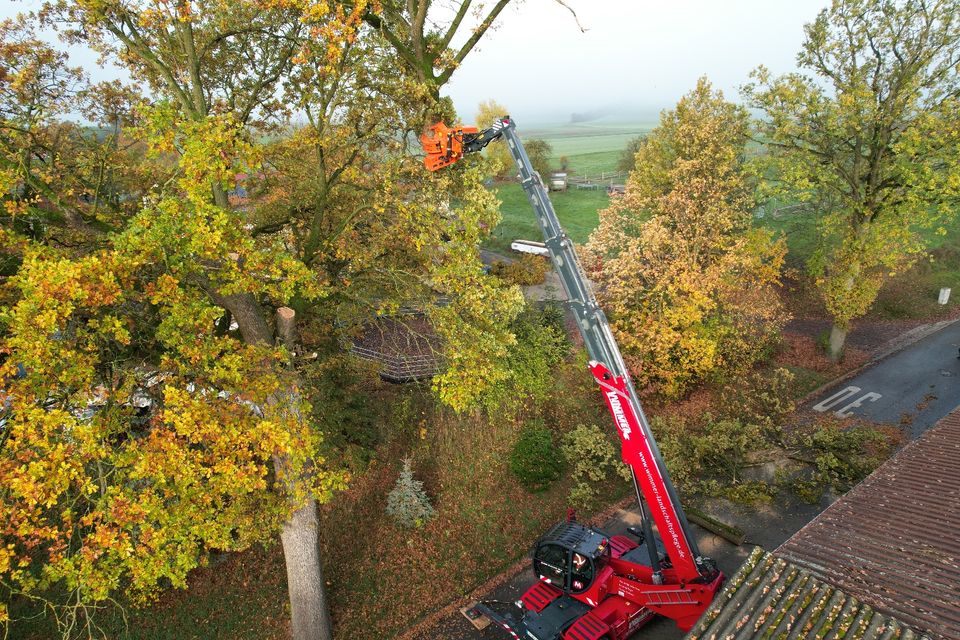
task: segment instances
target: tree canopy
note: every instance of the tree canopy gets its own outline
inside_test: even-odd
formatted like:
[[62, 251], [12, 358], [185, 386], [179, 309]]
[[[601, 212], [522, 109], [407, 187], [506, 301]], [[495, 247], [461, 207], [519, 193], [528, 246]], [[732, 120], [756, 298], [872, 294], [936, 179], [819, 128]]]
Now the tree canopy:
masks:
[[608, 312], [625, 358], [640, 386], [650, 385], [667, 394], [676, 394], [714, 375], [740, 369], [755, 362], [778, 333], [784, 318], [774, 290], [786, 248], [766, 231], [751, 227], [752, 189], [743, 162], [750, 120], [744, 108], [731, 104], [703, 78], [694, 89], [661, 117], [661, 122], [644, 141], [636, 156], [636, 168], [627, 179], [625, 194], [600, 213], [600, 223], [586, 245], [585, 267], [598, 284], [598, 297]]
[[[402, 50], [429, 34], [430, 46], [416, 55], [446, 59], [449, 44], [433, 41], [432, 29], [401, 6], [246, 0], [182, 2], [55, 2], [45, 7], [44, 20], [128, 67], [150, 96], [148, 101], [117, 85], [90, 85], [59, 53], [13, 23], [3, 27], [2, 122], [3, 251], [10, 266], [0, 311], [6, 421], [0, 427], [0, 496], [5, 514], [0, 551], [0, 583], [5, 593], [37, 598], [68, 594], [47, 602], [65, 635], [96, 628], [96, 610], [122, 588], [138, 599], [149, 599], [163, 583], [183, 586], [186, 575], [214, 550], [236, 550], [281, 535], [286, 557], [295, 638], [330, 637], [318, 552], [317, 507], [349, 480], [313, 417], [322, 412], [305, 385], [304, 342], [324, 361], [343, 357], [343, 343], [365, 324], [409, 306], [422, 309], [442, 339], [446, 368], [434, 380], [439, 399], [465, 411], [508, 374], [504, 369], [513, 318], [523, 305], [520, 293], [484, 277], [476, 245], [498, 222], [496, 199], [483, 186], [484, 160], [473, 158], [442, 174], [428, 174], [405, 142], [437, 110], [436, 91], [451, 74], [392, 73], [409, 65]], [[104, 128], [99, 132], [62, 121], [71, 109], [82, 109]], [[464, 11], [444, 28], [450, 37], [470, 23]], [[248, 203], [230, 199], [238, 184], [253, 196]], [[79, 149], [91, 157], [78, 172]], [[396, 28], [409, 20], [422, 31]]]
[[[491, 161], [496, 175], [502, 178], [515, 174], [516, 169], [511, 155], [505, 144], [501, 141], [494, 141], [483, 150], [485, 154]], [[508, 110], [501, 104], [491, 99], [480, 103], [477, 109], [476, 126], [482, 130], [491, 126], [497, 119], [509, 114]]]
[[950, 0], [924, 1], [836, 0], [805, 28], [805, 41], [797, 59], [802, 71], [775, 78], [764, 66], [757, 69], [744, 93], [751, 106], [763, 112], [758, 135], [768, 150], [766, 174], [778, 183], [775, 193], [807, 203], [818, 224], [818, 247], [808, 266], [834, 323], [830, 352], [838, 358], [851, 321], [867, 312], [887, 278], [910, 265], [925, 248], [920, 231], [937, 228], [946, 217], [954, 214], [960, 192], [960, 118], [960, 73], [960, 4]]

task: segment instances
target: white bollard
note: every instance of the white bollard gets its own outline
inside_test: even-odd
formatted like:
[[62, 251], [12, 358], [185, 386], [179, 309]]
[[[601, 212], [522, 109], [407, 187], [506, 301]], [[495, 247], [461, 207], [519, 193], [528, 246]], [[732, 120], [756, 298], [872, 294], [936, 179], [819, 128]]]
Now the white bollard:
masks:
[[948, 303], [951, 291], [951, 288], [946, 288], [941, 288], [939, 295], [938, 301], [940, 305], [945, 305]]

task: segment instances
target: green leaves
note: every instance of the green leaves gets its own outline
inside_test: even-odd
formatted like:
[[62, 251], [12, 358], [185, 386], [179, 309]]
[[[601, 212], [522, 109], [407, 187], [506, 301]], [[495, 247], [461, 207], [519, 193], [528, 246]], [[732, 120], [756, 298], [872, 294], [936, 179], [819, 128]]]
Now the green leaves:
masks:
[[765, 113], [758, 125], [761, 140], [768, 143], [763, 173], [776, 183], [780, 195], [811, 203], [818, 217], [819, 248], [808, 265], [828, 309], [840, 329], [867, 312], [887, 278], [908, 267], [924, 249], [918, 231], [935, 227], [960, 204], [957, 187], [960, 176], [957, 151], [960, 29], [956, 19], [960, 6], [954, 1], [931, 4], [910, 0], [896, 3], [877, 0], [837, 0], [806, 28], [806, 39], [797, 61], [815, 77], [792, 73], [775, 79], [764, 67], [757, 68], [743, 94], [752, 107]]

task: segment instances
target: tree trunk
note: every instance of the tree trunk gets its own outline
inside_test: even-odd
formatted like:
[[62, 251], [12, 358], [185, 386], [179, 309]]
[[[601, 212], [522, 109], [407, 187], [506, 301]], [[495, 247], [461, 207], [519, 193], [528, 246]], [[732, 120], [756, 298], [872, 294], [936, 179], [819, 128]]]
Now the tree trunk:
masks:
[[279, 307], [276, 312], [276, 319], [277, 333], [280, 338], [282, 343], [292, 355], [296, 349], [296, 314], [295, 310], [288, 307]]
[[831, 328], [829, 339], [829, 356], [833, 362], [838, 362], [842, 354], [848, 332], [847, 328], [834, 323]]
[[218, 183], [215, 183], [211, 186], [214, 203], [219, 207], [225, 209], [230, 209], [228, 196], [226, 191], [222, 185]]
[[327, 605], [320, 553], [318, 508], [316, 501], [311, 499], [296, 511], [284, 525], [281, 537], [285, 560], [291, 611], [291, 627], [293, 640], [332, 640], [332, 626]]
[[[313, 498], [298, 506], [284, 525], [281, 533], [288, 583], [288, 591], [291, 607], [291, 627], [293, 640], [332, 640], [332, 627], [326, 599], [319, 543], [320, 537], [317, 503]], [[217, 303], [226, 308], [237, 322], [245, 342], [253, 344], [273, 344], [274, 340], [262, 308], [254, 296], [247, 294], [235, 294], [224, 296], [214, 293], [213, 296]], [[277, 313], [278, 328], [281, 338], [291, 348], [295, 342], [295, 315], [292, 309], [282, 307]], [[299, 392], [295, 385], [277, 394], [274, 401], [290, 401], [297, 412]], [[287, 466], [287, 461], [279, 457], [274, 464], [279, 468]], [[300, 470], [299, 473], [309, 474], [309, 470]]]

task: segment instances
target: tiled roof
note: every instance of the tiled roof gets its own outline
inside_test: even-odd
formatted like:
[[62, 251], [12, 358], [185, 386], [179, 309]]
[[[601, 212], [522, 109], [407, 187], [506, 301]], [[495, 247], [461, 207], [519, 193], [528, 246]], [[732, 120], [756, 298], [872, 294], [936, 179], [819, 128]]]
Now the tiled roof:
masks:
[[916, 440], [905, 447], [864, 481], [832, 505], [780, 547], [775, 553], [900, 621], [935, 638], [960, 640], [960, 409], [957, 409]]
[[757, 548], [740, 569], [727, 583], [692, 631], [687, 636], [687, 640], [743, 640], [756, 638], [801, 639], [890, 640], [894, 639], [913, 640], [921, 637], [892, 618], [881, 613], [815, 576], [809, 571]]

